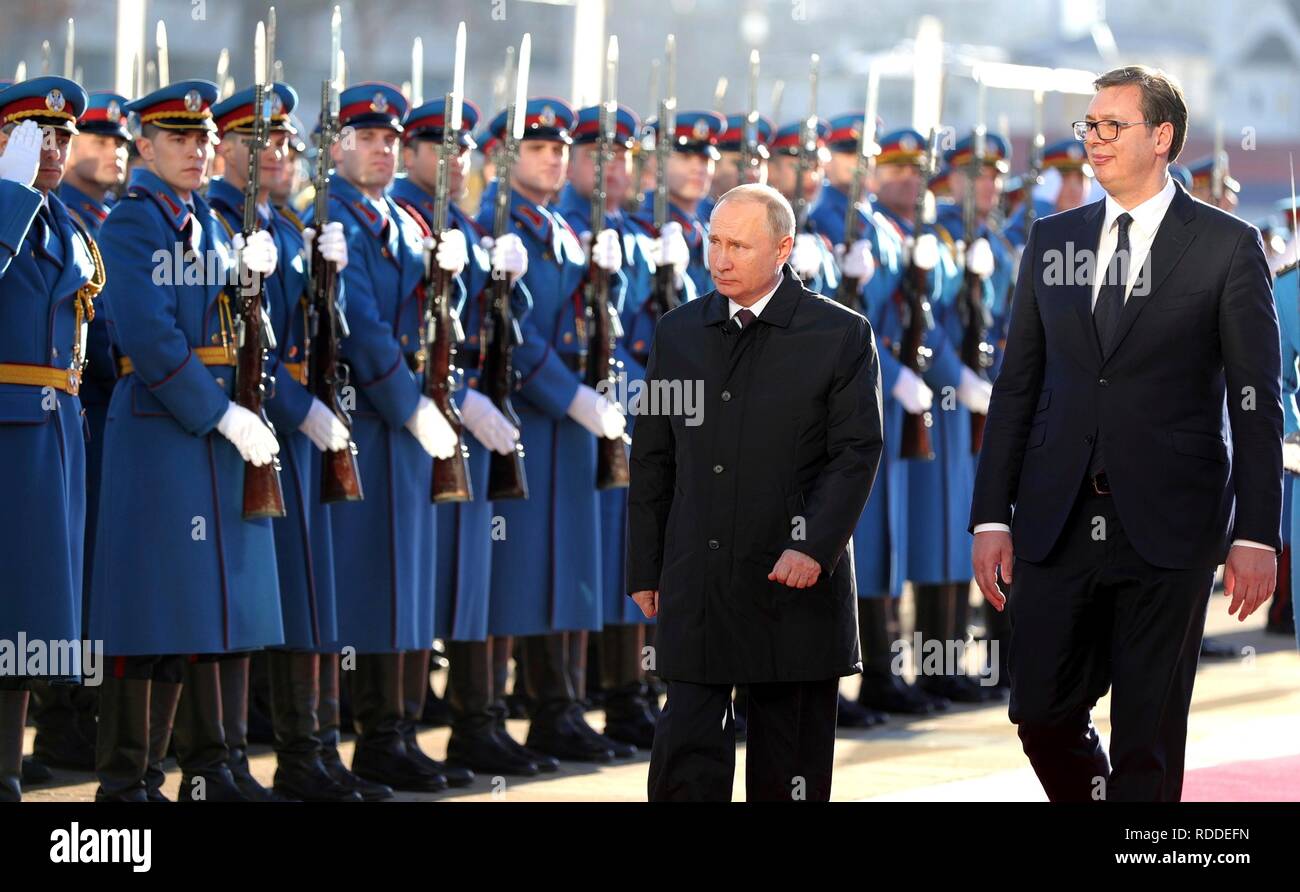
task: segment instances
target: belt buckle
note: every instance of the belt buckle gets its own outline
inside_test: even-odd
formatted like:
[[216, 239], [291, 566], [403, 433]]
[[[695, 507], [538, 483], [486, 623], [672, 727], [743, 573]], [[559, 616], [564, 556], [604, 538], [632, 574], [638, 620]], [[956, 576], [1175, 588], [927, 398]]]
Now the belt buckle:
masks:
[[1097, 495], [1109, 495], [1113, 492], [1109, 486], [1109, 481], [1105, 472], [1101, 472], [1090, 476], [1090, 483], [1093, 493]]
[[70, 395], [79, 395], [80, 372], [74, 368], [69, 368], [67, 376], [67, 393]]

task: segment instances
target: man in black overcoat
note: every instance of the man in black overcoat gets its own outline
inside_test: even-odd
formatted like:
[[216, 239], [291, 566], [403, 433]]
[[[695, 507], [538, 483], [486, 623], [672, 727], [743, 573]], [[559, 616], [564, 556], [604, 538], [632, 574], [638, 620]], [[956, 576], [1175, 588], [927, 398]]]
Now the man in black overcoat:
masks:
[[750, 183], [722, 196], [712, 215], [707, 256], [716, 291], [666, 313], [658, 324], [640, 399], [630, 463], [628, 589], [645, 613], [658, 619], [653, 668], [668, 684], [667, 702], [656, 728], [649, 775], [650, 800], [730, 800], [736, 751], [730, 693], [734, 684], [749, 685], [746, 796], [748, 800], [827, 800], [831, 787], [838, 680], [861, 670], [851, 538], [873, 482], [883, 445], [879, 366], [872, 329], [864, 316], [806, 289], [786, 263], [794, 241], [795, 219], [788, 202], [772, 188]]

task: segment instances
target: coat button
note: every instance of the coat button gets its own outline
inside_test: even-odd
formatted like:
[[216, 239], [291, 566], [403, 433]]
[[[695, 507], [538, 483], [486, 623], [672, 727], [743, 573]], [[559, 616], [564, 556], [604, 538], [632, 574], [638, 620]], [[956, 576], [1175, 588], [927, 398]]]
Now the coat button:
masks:
[[220, 337], [219, 333], [215, 333], [211, 335], [211, 343], [216, 344], [220, 342]]
[[407, 345], [409, 340], [408, 335], [404, 334], [400, 336], [400, 342], [403, 346]]
[[1104, 377], [1098, 379], [1098, 384], [1103, 387], [1108, 386], [1108, 379]]
[[716, 464], [713, 468], [713, 472], [716, 474], [720, 474], [724, 471], [724, 467], [720, 464]]
[[565, 332], [562, 337], [563, 343], [567, 344], [572, 343], [573, 339], [573, 334], [570, 332]]
[[710, 550], [717, 550], [720, 548], [720, 544], [718, 540], [714, 539], [710, 539], [708, 542], [708, 546]]
[[58, 356], [58, 352], [57, 348], [52, 348], [51, 353], [52, 358], [58, 359], [57, 358]]
[[216, 382], [220, 387], [224, 387], [225, 383], [224, 378], [220, 377], [216, 378]]
[[731, 400], [731, 395], [729, 391], [725, 390], [721, 393], [721, 399], [725, 402]]

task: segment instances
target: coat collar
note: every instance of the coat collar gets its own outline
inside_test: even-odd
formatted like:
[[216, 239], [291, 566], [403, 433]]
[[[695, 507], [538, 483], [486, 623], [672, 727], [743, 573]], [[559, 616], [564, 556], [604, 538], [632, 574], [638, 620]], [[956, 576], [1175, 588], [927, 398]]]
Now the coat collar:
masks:
[[[227, 180], [222, 177], [216, 177], [209, 181], [207, 196], [210, 205], [219, 211], [224, 208], [229, 210], [236, 218], [242, 218], [244, 203], [244, 194], [243, 190], [236, 188]], [[259, 206], [257, 215], [261, 227], [266, 228], [272, 223], [272, 214], [264, 212]]]
[[434, 196], [413, 182], [406, 176], [395, 179], [390, 190], [390, 196], [400, 204], [404, 202], [416, 207], [427, 221], [432, 221], [434, 213]]
[[[191, 215], [187, 206], [172, 187], [151, 171], [142, 167], [138, 167], [132, 172], [129, 191], [148, 196], [159, 207], [168, 223], [178, 232], [182, 232], [189, 223]], [[200, 221], [208, 215], [208, 205], [198, 192], [192, 192], [191, 198]]]
[[[330, 198], [342, 204], [373, 237], [380, 240], [386, 219], [385, 214], [376, 208], [373, 200], [341, 176], [330, 179]], [[387, 205], [390, 201], [385, 197], [383, 201]]]
[[80, 216], [87, 225], [99, 226], [106, 219], [109, 209], [108, 204], [96, 200], [71, 184], [65, 181], [59, 186], [58, 193], [59, 197], [70, 211]]
[[[783, 328], [788, 327], [794, 312], [805, 291], [801, 282], [788, 263], [782, 266], [782, 281], [756, 321], [767, 323]], [[705, 326], [714, 325], [727, 321], [730, 317], [728, 298], [715, 290], [705, 297], [706, 304], [702, 309], [701, 324]]]

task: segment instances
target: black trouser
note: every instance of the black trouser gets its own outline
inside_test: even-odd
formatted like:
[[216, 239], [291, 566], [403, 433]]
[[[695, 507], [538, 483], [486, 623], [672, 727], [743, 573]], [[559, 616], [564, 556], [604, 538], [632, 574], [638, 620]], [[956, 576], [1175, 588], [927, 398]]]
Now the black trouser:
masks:
[[[746, 801], [828, 801], [832, 776], [839, 678], [804, 682], [748, 683], [748, 733], [746, 745]], [[669, 679], [667, 700], [656, 726], [647, 788], [650, 801], [731, 801], [735, 762], [735, 733], [730, 684], [700, 684]]]
[[[1011, 676], [1010, 719], [1017, 724], [1023, 748], [1051, 800], [1178, 801], [1183, 778], [1187, 721], [1214, 568], [1168, 569], [1151, 566], [1136, 553], [1120, 523], [1111, 496], [1096, 495], [1085, 482], [1058, 543], [1043, 562], [1016, 561], [1008, 602], [1012, 632], [1009, 660]], [[1110, 761], [1092, 725], [1089, 711], [1112, 686]]]

